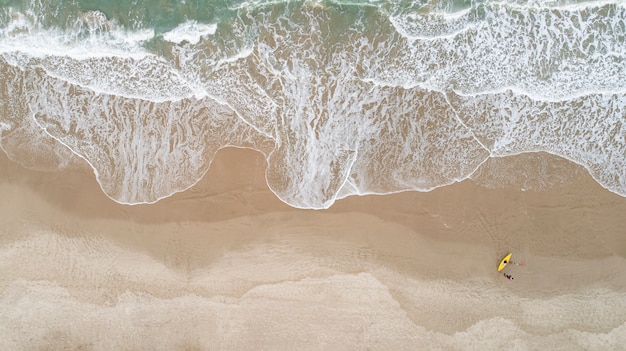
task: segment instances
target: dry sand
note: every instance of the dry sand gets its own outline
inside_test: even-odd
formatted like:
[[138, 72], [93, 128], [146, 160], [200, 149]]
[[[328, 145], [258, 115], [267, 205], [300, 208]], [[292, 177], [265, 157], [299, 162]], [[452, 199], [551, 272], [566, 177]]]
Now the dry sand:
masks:
[[[516, 350], [539, 349], [562, 350], [621, 350], [626, 344], [626, 199], [602, 189], [587, 173], [565, 161], [546, 155], [540, 156], [542, 163], [567, 164], [570, 174], [561, 186], [539, 191], [488, 189], [469, 180], [427, 193], [404, 193], [385, 196], [352, 197], [338, 201], [329, 211], [294, 210], [281, 202], [268, 190], [264, 180], [265, 162], [261, 154], [250, 150], [226, 149], [219, 152], [209, 173], [195, 187], [152, 205], [127, 206], [114, 203], [103, 194], [89, 169], [82, 167], [55, 173], [31, 172], [2, 157], [0, 163], [0, 342], [3, 350], [77, 349], [86, 350], [351, 350], [362, 349], [385, 350]], [[516, 278], [510, 282], [495, 271], [499, 259], [509, 251], [527, 267], [509, 266], [505, 270]], [[530, 161], [519, 156], [505, 162], [512, 170]], [[506, 169], [500, 159], [490, 166]]]

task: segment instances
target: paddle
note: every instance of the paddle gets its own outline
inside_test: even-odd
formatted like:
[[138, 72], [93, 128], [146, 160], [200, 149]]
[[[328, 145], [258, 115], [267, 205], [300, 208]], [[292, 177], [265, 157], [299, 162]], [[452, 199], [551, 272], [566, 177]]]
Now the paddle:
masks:
[[520, 263], [522, 264], [510, 261], [507, 263], [514, 264], [520, 266], [526, 266], [526, 264], [524, 263]]

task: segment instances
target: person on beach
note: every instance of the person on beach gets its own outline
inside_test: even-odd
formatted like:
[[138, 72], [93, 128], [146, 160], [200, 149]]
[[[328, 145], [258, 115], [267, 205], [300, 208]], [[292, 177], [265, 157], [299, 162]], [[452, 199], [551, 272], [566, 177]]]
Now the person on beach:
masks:
[[503, 273], [505, 277], [509, 280], [513, 280], [514, 278], [510, 275], [505, 274], [507, 273]]

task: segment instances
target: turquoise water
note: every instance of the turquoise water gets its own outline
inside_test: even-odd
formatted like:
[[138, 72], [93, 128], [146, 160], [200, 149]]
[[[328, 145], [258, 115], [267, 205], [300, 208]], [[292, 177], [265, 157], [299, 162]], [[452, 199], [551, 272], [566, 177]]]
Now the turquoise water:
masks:
[[261, 151], [268, 159], [267, 183], [281, 200], [298, 208], [325, 208], [343, 196], [374, 193], [382, 194], [410, 190], [426, 191], [472, 177], [489, 158], [544, 151], [583, 165], [603, 187], [626, 197], [626, 88], [626, 9], [623, 2], [539, 1], [314, 1], [296, 2], [246, 1], [71, 1], [52, 3], [39, 1], [3, 1], [0, 12], [0, 144], [9, 157], [27, 167], [55, 171], [81, 159], [91, 165], [105, 193], [119, 203], [151, 203], [194, 185], [206, 172], [216, 151], [225, 146], [249, 147]]

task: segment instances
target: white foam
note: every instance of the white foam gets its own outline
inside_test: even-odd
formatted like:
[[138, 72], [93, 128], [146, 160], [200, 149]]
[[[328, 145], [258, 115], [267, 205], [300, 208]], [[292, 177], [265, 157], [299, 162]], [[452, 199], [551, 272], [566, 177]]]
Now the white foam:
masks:
[[392, 15], [389, 19], [394, 28], [401, 36], [410, 40], [429, 40], [451, 38], [455, 37], [474, 27], [472, 17], [474, 11], [471, 8], [453, 13], [435, 12], [429, 12], [428, 14], [420, 13], [412, 13]]
[[185, 41], [191, 44], [197, 44], [203, 37], [215, 34], [217, 28], [217, 24], [202, 24], [195, 21], [188, 21], [179, 25], [170, 31], [163, 34], [163, 38], [168, 41], [173, 43], [180, 44]]
[[31, 77], [27, 86], [34, 85], [39, 88], [38, 94], [34, 93], [30, 105], [39, 126], [51, 136], [83, 158], [93, 167], [97, 179], [106, 194], [117, 202], [130, 204], [151, 203], [188, 188], [199, 180], [207, 170], [214, 153], [226, 144], [245, 147], [264, 144], [263, 137], [241, 121], [231, 110], [208, 99], [202, 100], [188, 99], [162, 103], [94, 93], [49, 77], [40, 72], [38, 76]]
[[41, 28], [35, 20], [29, 20], [27, 15], [15, 13], [12, 20], [5, 29], [0, 31], [0, 54], [11, 64], [25, 70], [43, 66], [49, 75], [86, 88], [98, 93], [110, 94], [156, 101], [177, 100], [195, 95], [203, 96], [203, 91], [191, 85], [172, 68], [170, 63], [144, 50], [142, 44], [154, 36], [153, 30], [126, 31], [104, 17], [100, 12], [86, 13], [71, 29], [65, 31], [55, 28]]
[[625, 141], [626, 130], [622, 120], [626, 105], [626, 97], [622, 95], [590, 95], [560, 102], [538, 101], [510, 91], [505, 93], [490, 95], [477, 95], [472, 97], [451, 95], [449, 99], [460, 117], [466, 124], [491, 151], [493, 156], [505, 156], [528, 152], [544, 151], [566, 158], [584, 166], [601, 185], [618, 194], [626, 197], [626, 178], [622, 172], [626, 167], [626, 146]]
[[489, 158], [544, 150], [584, 165], [603, 186], [626, 197], [624, 130], [618, 128], [625, 110], [626, 49], [618, 39], [623, 33], [624, 8], [617, 5], [607, 17], [601, 5], [580, 7], [524, 8], [498, 3], [488, 3], [454, 13], [436, 12], [425, 15], [409, 11], [388, 16], [384, 11], [356, 24], [340, 36], [328, 29], [334, 8], [307, 3], [270, 15], [246, 10], [216, 36], [216, 26], [187, 21], [162, 37], [172, 43], [172, 56], [159, 57], [143, 49], [143, 42], [153, 37], [152, 31], [127, 32], [97, 12], [78, 21], [70, 34], [40, 27], [31, 17], [17, 15], [1, 33], [0, 51], [8, 63], [25, 71], [26, 104], [43, 130], [91, 164], [106, 194], [121, 203], [150, 203], [193, 185], [205, 172], [215, 152], [226, 145], [260, 148], [254, 143], [275, 142], [275, 149], [268, 152], [267, 184], [280, 199], [297, 208], [328, 208], [337, 199], [354, 194], [389, 193], [410, 190], [426, 191], [466, 179]]
[[75, 22], [71, 28], [65, 31], [55, 27], [49, 28], [42, 27], [34, 15], [28, 15], [18, 12], [10, 12], [11, 21], [4, 28], [0, 28], [0, 53], [17, 52], [22, 52], [34, 57], [53, 56], [67, 56], [77, 59], [95, 58], [113, 56], [131, 57], [135, 58], [142, 57], [148, 54], [141, 45], [154, 36], [154, 31], [150, 29], [127, 31], [112, 21], [108, 21], [105, 16], [97, 11], [93, 11], [85, 14]]
[[245, 0], [241, 1], [237, 1], [240, 3], [230, 6], [230, 9], [234, 10], [247, 9], [252, 9], [264, 7], [268, 7], [272, 5], [277, 5], [284, 4], [286, 0]]
[[[392, 16], [390, 20], [400, 34], [408, 40], [389, 47], [384, 47], [385, 51], [400, 50], [402, 54], [374, 64], [368, 78], [399, 86], [414, 86], [418, 84], [425, 88], [442, 91], [452, 88], [470, 94], [513, 86], [546, 98], [561, 99], [584, 93], [615, 92], [624, 90], [622, 82], [626, 77], [626, 47], [622, 45], [624, 29], [621, 19], [626, 11], [621, 5], [609, 17], [604, 14], [602, 4], [555, 8], [523, 8], [496, 3], [482, 5], [482, 10], [465, 11], [462, 16], [450, 19], [432, 14], [404, 13]], [[429, 18], [434, 16], [439, 19], [433, 21]]]
[[[261, 41], [250, 55], [222, 64], [209, 85], [209, 92], [225, 101], [249, 122], [276, 138], [279, 148], [269, 156], [268, 181], [271, 189], [284, 201], [295, 207], [326, 208], [337, 198], [350, 194], [389, 193], [407, 190], [429, 190], [467, 178], [490, 156], [498, 156], [473, 135], [475, 130], [464, 125], [452, 112], [448, 120], [439, 112], [447, 103], [444, 99], [433, 105], [414, 103], [425, 98], [419, 94], [437, 96], [448, 90], [451, 79], [463, 78], [460, 93], [502, 90], [510, 86], [519, 93], [533, 90], [539, 98], [546, 91], [549, 98], [555, 101], [571, 100], [571, 96], [585, 96], [599, 87], [572, 85], [556, 92], [552, 87], [561, 81], [551, 81], [541, 89], [536, 89], [538, 80], [515, 87], [513, 79], [525, 78], [512, 70], [501, 69], [503, 64], [491, 65], [489, 60], [499, 60], [503, 50], [489, 56], [493, 41], [478, 42], [476, 63], [472, 59], [452, 60], [458, 46], [456, 36], [475, 35], [487, 25], [463, 27], [465, 18], [474, 15], [468, 10], [441, 18], [460, 23], [460, 30], [427, 41], [386, 43], [385, 30], [380, 31], [379, 45], [375, 47], [370, 45], [368, 39], [352, 38], [345, 40], [364, 49], [354, 49], [373, 70], [365, 71], [383, 75], [364, 76], [357, 80], [349, 59], [321, 63], [320, 59], [328, 56], [315, 28], [322, 26], [323, 16], [309, 19], [308, 24], [315, 34], [309, 39], [301, 41], [300, 25], [287, 20], [279, 24], [260, 22], [260, 26], [271, 35], [274, 42], [268, 45]], [[488, 74], [463, 77], [448, 73], [468, 68]], [[607, 82], [599, 78], [593, 81], [608, 93], [624, 88], [620, 85], [601, 86]], [[438, 120], [440, 131], [427, 135], [424, 126]], [[390, 133], [383, 138], [379, 133], [386, 128], [397, 128], [397, 133]], [[503, 84], [495, 74], [510, 74], [510, 79]], [[334, 59], [354, 48], [347, 45], [341, 53], [333, 52]], [[437, 70], [415, 70], [432, 64], [439, 65]], [[406, 127], [415, 133], [400, 138]], [[404, 114], [399, 111], [417, 111], [413, 114]], [[431, 117], [423, 111], [433, 110]], [[480, 61], [484, 50], [486, 60]], [[501, 14], [489, 14], [495, 19]]]

